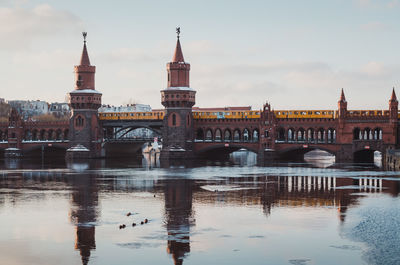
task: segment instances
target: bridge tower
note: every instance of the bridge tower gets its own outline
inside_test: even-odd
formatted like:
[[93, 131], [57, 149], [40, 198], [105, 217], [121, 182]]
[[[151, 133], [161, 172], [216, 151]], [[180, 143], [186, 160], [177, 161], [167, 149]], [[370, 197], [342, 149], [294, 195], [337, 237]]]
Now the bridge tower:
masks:
[[165, 109], [165, 114], [163, 122], [163, 128], [162, 132], [163, 142], [163, 146], [161, 154], [161, 161], [168, 161], [171, 159], [182, 159], [191, 157], [193, 153], [193, 142], [194, 138], [192, 108], [195, 103], [195, 97], [196, 91], [190, 87], [189, 78], [190, 64], [184, 61], [183, 55], [180, 42], [180, 28], [177, 28], [177, 40], [175, 52], [172, 61], [167, 64], [167, 73], [168, 75], [167, 88], [161, 91], [161, 102]]
[[101, 105], [101, 93], [95, 90], [95, 73], [96, 67], [90, 64], [86, 43], [87, 32], [83, 32], [84, 42], [80, 63], [74, 67], [75, 77], [75, 89], [69, 93], [69, 104], [72, 112], [70, 120], [69, 139], [70, 143], [69, 144], [70, 147], [67, 151], [67, 158], [91, 158], [101, 156], [101, 149], [102, 131], [98, 116], [98, 109]]
[[397, 137], [398, 138], [400, 134], [398, 132], [398, 102], [395, 91], [394, 86], [393, 88], [391, 97], [389, 101], [389, 112], [390, 120], [389, 120], [392, 130], [392, 139], [395, 139], [395, 142], [393, 144], [397, 145], [399, 141], [398, 141]]

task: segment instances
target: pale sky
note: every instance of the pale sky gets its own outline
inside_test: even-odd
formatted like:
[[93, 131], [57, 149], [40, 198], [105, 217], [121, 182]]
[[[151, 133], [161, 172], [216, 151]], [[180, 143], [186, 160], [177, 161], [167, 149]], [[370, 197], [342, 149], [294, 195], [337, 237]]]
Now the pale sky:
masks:
[[336, 109], [341, 87], [345, 89], [349, 109], [387, 109], [392, 87], [400, 94], [400, 0], [328, 0], [282, 1], [190, 0], [115, 1], [73, 0], [0, 0], [0, 97], [8, 99], [37, 99], [61, 103], [74, 86], [73, 66], [79, 62], [82, 46], [82, 31], [88, 31], [88, 49], [91, 63], [97, 67], [96, 80], [96, 89], [103, 93], [103, 104], [119, 105], [134, 101], [160, 108], [160, 91], [166, 87], [167, 80], [166, 65], [172, 58], [176, 42], [175, 26], [181, 26], [181, 42], [185, 60], [191, 64], [191, 87], [197, 91], [197, 107], [250, 106], [258, 110], [266, 100], [276, 109]]

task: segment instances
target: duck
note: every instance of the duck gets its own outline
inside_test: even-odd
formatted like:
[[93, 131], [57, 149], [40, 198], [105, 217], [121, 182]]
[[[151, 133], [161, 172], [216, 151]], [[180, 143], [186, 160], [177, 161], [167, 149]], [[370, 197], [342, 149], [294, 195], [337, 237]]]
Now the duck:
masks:
[[123, 224], [119, 226], [119, 229], [123, 229], [127, 226], [124, 224]]
[[132, 223], [133, 228], [135, 225], [136, 227], [136, 223]]
[[130, 212], [128, 212], [127, 215], [128, 216], [132, 215], [132, 213]]
[[148, 219], [146, 218], [144, 221], [144, 223], [148, 223]]
[[145, 224], [143, 223], [145, 222], [141, 221], [141, 225]]

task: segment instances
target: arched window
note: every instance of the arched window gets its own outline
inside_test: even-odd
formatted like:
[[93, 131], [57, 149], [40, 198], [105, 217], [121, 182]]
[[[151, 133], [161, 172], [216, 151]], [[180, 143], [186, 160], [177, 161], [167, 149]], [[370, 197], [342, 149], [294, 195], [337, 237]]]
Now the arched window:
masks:
[[75, 122], [77, 127], [80, 127], [84, 125], [84, 119], [80, 116], [77, 117]]
[[245, 141], [246, 142], [250, 140], [250, 134], [248, 129], [244, 129], [243, 134], [243, 141]]
[[231, 134], [230, 130], [226, 129], [228, 130], [225, 130], [224, 135], [224, 141], [231, 141]]
[[176, 126], [176, 114], [173, 114], [172, 117], [172, 125], [175, 126]]
[[188, 114], [187, 117], [187, 126], [190, 126], [190, 114]]
[[213, 135], [211, 129], [208, 129], [206, 132], [206, 140], [208, 141], [212, 141], [213, 139]]
[[215, 132], [215, 141], [221, 141], [222, 139], [222, 134], [220, 129], [217, 129]]
[[240, 140], [240, 132], [237, 128], [234, 132], [234, 140], [235, 142], [239, 142]]
[[253, 142], [258, 142], [259, 140], [259, 133], [257, 129], [256, 128], [253, 132], [253, 138], [252, 136]]

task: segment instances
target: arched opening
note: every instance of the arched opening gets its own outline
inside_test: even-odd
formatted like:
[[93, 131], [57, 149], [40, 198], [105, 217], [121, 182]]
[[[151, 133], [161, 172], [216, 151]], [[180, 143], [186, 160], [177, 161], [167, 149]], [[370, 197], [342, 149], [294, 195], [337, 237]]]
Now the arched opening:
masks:
[[216, 129], [215, 134], [215, 141], [220, 142], [222, 141], [222, 134], [220, 129]]
[[382, 140], [382, 129], [380, 128], [375, 128], [373, 134], [373, 139], [376, 140]]
[[235, 129], [234, 132], [234, 142], [240, 142], [241, 138], [240, 140], [240, 133], [239, 129]]
[[364, 163], [373, 164], [374, 162], [374, 154], [375, 150], [368, 149], [364, 149], [354, 152], [353, 157], [354, 164], [355, 163]]
[[247, 128], [243, 130], [243, 141], [246, 142], [250, 141], [250, 133], [248, 129]]
[[204, 133], [203, 129], [199, 128], [198, 128], [196, 132], [196, 141], [204, 141]]
[[31, 141], [32, 139], [32, 134], [30, 130], [28, 128], [26, 131], [25, 129], [24, 140], [27, 141]]
[[258, 129], [256, 129], [253, 131], [252, 140], [253, 138], [253, 142], [258, 142], [259, 140], [259, 133]]
[[354, 128], [353, 133], [353, 140], [360, 140], [361, 138], [361, 133], [360, 128]]
[[211, 129], [207, 129], [206, 134], [206, 141], [210, 142], [213, 141], [213, 134]]
[[40, 131], [40, 140], [42, 141], [46, 140], [47, 137], [46, 132], [44, 129]]
[[305, 139], [305, 130], [303, 128], [299, 128], [297, 132], [297, 140], [300, 141], [304, 141]]
[[48, 132], [48, 140], [55, 140], [55, 134], [53, 129], [50, 129]]
[[332, 154], [324, 150], [319, 149], [315, 149], [313, 150], [308, 152], [304, 154], [304, 161], [312, 165], [313, 166], [320, 168], [325, 168], [331, 166], [335, 163], [335, 155]]
[[4, 141], [4, 135], [3, 131], [0, 130], [0, 141]]
[[318, 142], [320, 143], [324, 143], [325, 141], [325, 136], [326, 138], [325, 134], [325, 130], [323, 128], [319, 128], [321, 129], [318, 129]]
[[224, 132], [224, 141], [226, 142], [230, 142], [232, 140], [231, 131], [228, 129], [227, 128]]
[[334, 143], [336, 140], [336, 130], [332, 128], [329, 128], [328, 130], [327, 137], [328, 143]]
[[69, 140], [69, 131], [70, 130], [66, 129], [64, 131], [64, 140]]
[[38, 139], [38, 130], [36, 129], [34, 129], [32, 133], [32, 140], [37, 141]]
[[307, 131], [307, 141], [310, 142], [314, 142], [315, 140], [315, 135], [313, 134], [315, 134], [313, 129], [311, 128], [310, 127]]
[[291, 142], [295, 140], [295, 133], [294, 129], [290, 128], [289, 130], [288, 128], [288, 134], [287, 132], [288, 137], [288, 141]]
[[332, 165], [335, 161], [335, 154], [328, 150], [323, 150], [318, 148], [312, 147], [295, 147], [284, 150], [280, 151], [278, 154], [279, 159], [284, 161], [303, 162], [307, 162], [312, 161], [311, 165], [312, 164], [320, 164], [323, 168]]
[[371, 129], [367, 127], [367, 128], [364, 129], [363, 135], [363, 139], [366, 140], [371, 140], [372, 138], [372, 133]]
[[278, 141], [285, 141], [285, 129], [283, 128], [279, 128], [277, 133], [277, 137]]
[[56, 140], [62, 140], [63, 136], [62, 135], [62, 130], [61, 129], [57, 129], [56, 134]]

